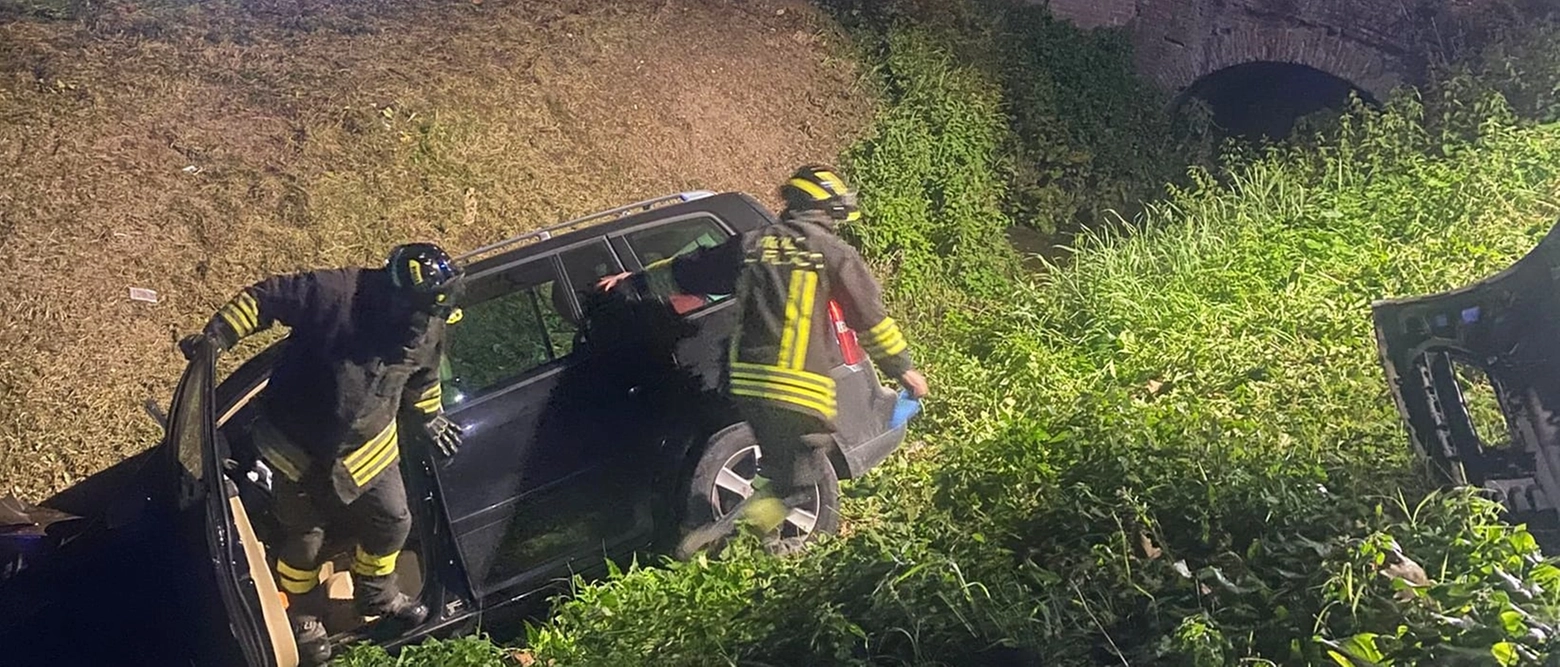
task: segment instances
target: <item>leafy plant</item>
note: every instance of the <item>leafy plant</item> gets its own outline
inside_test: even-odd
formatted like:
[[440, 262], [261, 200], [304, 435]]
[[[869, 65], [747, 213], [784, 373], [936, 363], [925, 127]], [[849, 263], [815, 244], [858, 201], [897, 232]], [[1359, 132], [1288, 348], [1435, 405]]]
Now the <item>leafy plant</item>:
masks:
[[336, 656], [330, 663], [336, 667], [507, 667], [513, 664], [508, 658], [505, 650], [499, 648], [482, 636], [478, 635], [444, 641], [433, 639], [401, 650], [398, 656], [392, 657], [383, 649], [367, 643], [355, 644]]

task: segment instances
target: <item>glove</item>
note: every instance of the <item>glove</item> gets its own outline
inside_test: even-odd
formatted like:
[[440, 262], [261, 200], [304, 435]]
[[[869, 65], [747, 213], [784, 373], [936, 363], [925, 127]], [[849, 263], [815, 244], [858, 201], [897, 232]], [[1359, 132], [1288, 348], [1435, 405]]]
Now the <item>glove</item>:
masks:
[[444, 457], [452, 457], [457, 453], [462, 440], [463, 428], [441, 414], [424, 423], [424, 431]]
[[181, 352], [187, 361], [193, 360], [201, 344], [208, 339], [208, 335], [203, 332], [187, 335], [178, 341], [178, 346]]

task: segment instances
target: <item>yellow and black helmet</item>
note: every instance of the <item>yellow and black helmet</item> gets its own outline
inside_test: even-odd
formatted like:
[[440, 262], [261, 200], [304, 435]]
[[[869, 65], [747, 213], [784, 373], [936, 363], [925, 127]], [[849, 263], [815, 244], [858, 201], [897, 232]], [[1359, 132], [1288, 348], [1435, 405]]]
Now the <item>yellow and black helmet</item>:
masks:
[[392, 283], [396, 288], [415, 295], [416, 300], [430, 306], [435, 313], [447, 317], [455, 311], [454, 302], [459, 296], [464, 280], [464, 272], [441, 247], [430, 243], [410, 243], [398, 246], [392, 250], [386, 264]]
[[780, 189], [780, 194], [788, 208], [795, 210], [821, 210], [826, 212], [834, 219], [842, 222], [857, 220], [860, 215], [855, 192], [849, 188], [833, 168], [818, 164], [808, 164], [797, 169]]

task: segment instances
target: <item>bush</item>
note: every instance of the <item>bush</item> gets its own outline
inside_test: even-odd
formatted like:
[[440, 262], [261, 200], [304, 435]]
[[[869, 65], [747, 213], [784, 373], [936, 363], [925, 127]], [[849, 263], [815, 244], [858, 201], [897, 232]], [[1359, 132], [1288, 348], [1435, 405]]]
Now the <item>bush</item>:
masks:
[[381, 648], [366, 643], [362, 643], [349, 647], [334, 658], [331, 664], [337, 667], [506, 667], [512, 664], [504, 650], [496, 646], [482, 636], [473, 636], [444, 641], [431, 639], [421, 644], [403, 649], [398, 656], [393, 658]]
[[1515, 115], [1532, 122], [1545, 123], [1560, 121], [1560, 51], [1555, 45], [1560, 42], [1560, 14], [1551, 9], [1547, 15], [1518, 11], [1494, 12], [1471, 21], [1454, 42], [1456, 46], [1430, 69], [1430, 87], [1453, 99], [1480, 99], [1492, 93], [1502, 96]]
[[[1321, 639], [1398, 631], [1361, 611], [1360, 595], [1408, 619], [1411, 638], [1380, 652], [1402, 663], [1446, 656], [1440, 642], [1487, 651], [1500, 640], [1544, 654], [1549, 641], [1455, 631], [1456, 623], [1404, 611], [1384, 577], [1365, 577], [1358, 568], [1362, 554], [1382, 555], [1378, 535], [1392, 535], [1408, 556], [1446, 568], [1438, 578], [1461, 595], [1488, 588], [1489, 567], [1516, 567], [1529, 582], [1550, 576], [1523, 531], [1499, 524], [1471, 499], [1419, 501], [1424, 497], [1376, 360], [1367, 305], [1373, 298], [1447, 290], [1506, 267], [1548, 231], [1560, 178], [1554, 163], [1560, 127], [1522, 128], [1487, 120], [1479, 137], [1461, 144], [1431, 142], [1418, 100], [1401, 96], [1380, 113], [1359, 108], [1343, 122], [1338, 139], [1316, 151], [1275, 149], [1228, 170], [1228, 186], [1199, 174], [1197, 185], [1152, 208], [1140, 229], [1100, 232], [1084, 241], [1067, 269], [1056, 270], [1026, 296], [1035, 304], [992, 319], [984, 338], [998, 340], [966, 385], [997, 388], [966, 403], [1010, 404], [1009, 431], [948, 451], [937, 471], [939, 506], [1013, 555], [1032, 595], [1070, 598], [1074, 624], [1089, 627], [1094, 649], [1140, 659], [1207, 650], [1232, 658], [1320, 661], [1327, 643], [1309, 641], [1313, 626], [1325, 630]], [[1351, 575], [1354, 581], [1382, 580], [1346, 595], [1321, 584]], [[1539, 618], [1554, 619], [1559, 598], [1535, 596]], [[1483, 622], [1511, 609], [1483, 608]], [[1053, 587], [1058, 580], [1076, 586], [1070, 595]]]
[[1112, 211], [1129, 220], [1141, 211], [1142, 204], [1161, 197], [1165, 183], [1180, 179], [1188, 163], [1208, 164], [1212, 144], [1205, 119], [1198, 128], [1198, 105], [1189, 105], [1181, 116], [1166, 114], [1170, 98], [1135, 75], [1128, 32], [1117, 30], [1081, 30], [1072, 24], [1054, 19], [1042, 5], [1020, 5], [1004, 10], [1001, 73], [1008, 114], [1014, 135], [1008, 159], [1012, 193], [1007, 208], [1016, 220], [1049, 234], [1073, 231], [1103, 219]]
[[1531, 24], [1497, 39], [1481, 53], [1472, 75], [1488, 82], [1505, 97], [1520, 116], [1542, 122], [1560, 121], [1560, 48], [1560, 22], [1552, 19]]
[[957, 63], [941, 32], [902, 21], [885, 35], [883, 70], [889, 100], [871, 135], [846, 155], [853, 179], [862, 193], [863, 222], [843, 229], [866, 255], [892, 268], [896, 295], [908, 296], [946, 285], [977, 296], [996, 296], [1004, 290], [1015, 267], [1003, 234], [1009, 223], [1001, 208], [1004, 186], [998, 175], [1001, 145], [1007, 130], [1000, 113], [1000, 95], [990, 78], [975, 68]]

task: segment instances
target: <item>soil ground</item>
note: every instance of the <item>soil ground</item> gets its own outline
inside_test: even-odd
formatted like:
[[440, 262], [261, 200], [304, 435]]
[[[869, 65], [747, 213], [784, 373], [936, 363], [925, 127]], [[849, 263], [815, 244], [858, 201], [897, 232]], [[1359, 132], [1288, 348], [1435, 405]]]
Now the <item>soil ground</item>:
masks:
[[[743, 190], [771, 202], [774, 185], [800, 161], [831, 160], [871, 121], [872, 102], [835, 26], [805, 1], [783, 0], [592, 3], [574, 0], [503, 1], [229, 0], [186, 5], [154, 2], [93, 4], [69, 21], [0, 14], [0, 350], [0, 491], [38, 500], [154, 443], [160, 432], [139, 406], [149, 397], [165, 405], [182, 364], [173, 337], [195, 330], [235, 290], [270, 273], [329, 266], [377, 264], [391, 244], [414, 239], [434, 239], [457, 251], [594, 210], [686, 189]], [[131, 287], [156, 290], [156, 304], [130, 299]]]

